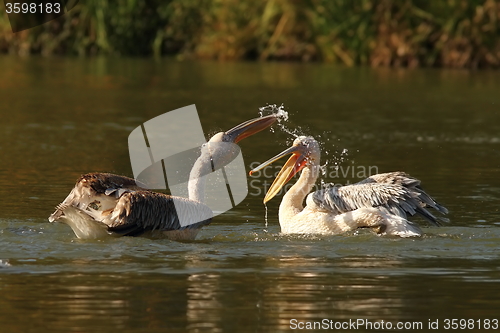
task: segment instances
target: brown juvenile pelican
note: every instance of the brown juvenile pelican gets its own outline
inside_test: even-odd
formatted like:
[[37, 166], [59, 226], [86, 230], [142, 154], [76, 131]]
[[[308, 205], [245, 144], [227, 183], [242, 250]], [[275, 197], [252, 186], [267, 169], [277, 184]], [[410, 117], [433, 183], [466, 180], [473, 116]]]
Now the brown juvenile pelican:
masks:
[[[431, 207], [444, 214], [448, 212], [446, 208], [440, 205], [420, 187], [420, 181], [402, 172], [395, 172], [375, 175], [355, 184], [338, 187], [331, 184], [325, 185], [319, 190], [309, 194], [315, 184], [318, 176], [320, 159], [320, 149], [316, 140], [311, 137], [301, 136], [295, 139], [292, 146], [251, 171], [250, 175], [288, 154], [293, 154], [280, 171], [264, 198], [264, 204], [272, 199], [289, 180], [297, 173], [303, 170], [297, 182], [284, 195], [279, 208], [279, 222], [283, 233], [332, 234], [337, 234], [361, 228], [372, 228], [380, 234], [396, 235], [404, 237], [415, 236], [420, 236], [422, 232], [418, 225], [407, 220], [407, 215], [419, 214], [435, 225], [439, 225], [437, 219], [425, 207]], [[303, 202], [307, 195], [305, 208]]]
[[[70, 193], [49, 218], [50, 222], [59, 221], [68, 224], [72, 229], [78, 238], [84, 239], [105, 237], [109, 235], [124, 236], [134, 236], [153, 232], [174, 240], [189, 240], [195, 238], [201, 227], [210, 224], [213, 215], [212, 210], [204, 204], [205, 175], [218, 167], [214, 161], [221, 164], [231, 161], [234, 156], [235, 151], [220, 143], [235, 143], [270, 126], [277, 120], [278, 115], [270, 115], [247, 121], [225, 132], [216, 133], [202, 148], [200, 156], [193, 165], [188, 183], [189, 199], [177, 197], [151, 191], [139, 186], [134, 179], [123, 176], [106, 173], [92, 173], [81, 176]], [[188, 223], [181, 223], [179, 215], [190, 217]]]

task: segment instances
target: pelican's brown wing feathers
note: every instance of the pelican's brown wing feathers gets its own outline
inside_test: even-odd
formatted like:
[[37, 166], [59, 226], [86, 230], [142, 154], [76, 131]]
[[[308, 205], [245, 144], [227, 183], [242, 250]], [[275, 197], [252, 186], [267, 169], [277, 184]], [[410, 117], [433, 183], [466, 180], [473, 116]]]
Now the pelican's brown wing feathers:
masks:
[[65, 209], [72, 207], [88, 215], [90, 219], [108, 226], [109, 232], [124, 235], [136, 236], [146, 231], [163, 230], [161, 231], [180, 230], [191, 228], [198, 228], [211, 222], [212, 212], [206, 205], [188, 199], [175, 197], [168, 195], [147, 190], [137, 185], [135, 180], [127, 177], [106, 173], [90, 173], [80, 177], [70, 193], [49, 218], [50, 223], [64, 216]]
[[198, 228], [202, 226], [210, 224], [213, 214], [210, 208], [201, 203], [186, 199], [149, 191], [137, 191], [123, 194], [117, 204], [115, 209], [102, 221], [109, 226], [110, 231], [126, 235], [133, 236], [138, 235], [146, 231], [151, 231], [160, 230], [164, 231], [175, 230], [181, 230], [191, 228]]

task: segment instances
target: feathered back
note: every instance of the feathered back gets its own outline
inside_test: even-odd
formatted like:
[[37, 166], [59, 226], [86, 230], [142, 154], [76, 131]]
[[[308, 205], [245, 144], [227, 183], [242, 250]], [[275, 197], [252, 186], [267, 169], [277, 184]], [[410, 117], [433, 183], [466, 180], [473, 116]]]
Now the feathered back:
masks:
[[[210, 223], [213, 214], [209, 207], [201, 203], [182, 198], [169, 196], [163, 194], [150, 191], [127, 192], [121, 197], [112, 213], [102, 221], [108, 225], [110, 231], [126, 235], [133, 236], [138, 235], [146, 231], [165, 230], [181, 230], [201, 227]], [[182, 220], [187, 220], [192, 223], [187, 224], [182, 222]]]
[[[109, 232], [121, 235], [136, 236], [148, 231], [162, 230], [167, 231], [199, 228], [210, 223], [213, 215], [209, 207], [201, 203], [191, 200], [149, 191], [137, 185], [135, 180], [127, 177], [106, 173], [89, 173], [81, 176], [70, 193], [62, 203], [58, 205], [54, 213], [48, 218], [51, 223], [63, 217], [66, 211], [76, 213], [72, 211], [68, 211], [68, 207], [76, 208], [80, 217], [82, 213], [86, 214], [90, 220], [107, 225]], [[87, 226], [92, 225], [82, 218], [78, 219]]]
[[86, 211], [90, 204], [92, 208], [97, 211], [104, 211], [114, 207], [120, 196], [129, 191], [144, 190], [144, 188], [139, 187], [134, 179], [128, 177], [116, 175], [108, 173], [89, 173], [81, 176], [77, 181], [74, 187], [65, 199], [49, 217], [49, 221], [53, 222], [62, 216], [64, 207], [72, 206], [80, 209]]

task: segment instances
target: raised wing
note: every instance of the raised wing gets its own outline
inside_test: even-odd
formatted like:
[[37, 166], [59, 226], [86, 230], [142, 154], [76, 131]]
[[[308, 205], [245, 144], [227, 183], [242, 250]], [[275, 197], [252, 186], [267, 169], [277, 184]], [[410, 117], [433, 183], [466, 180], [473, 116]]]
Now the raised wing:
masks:
[[62, 216], [64, 208], [71, 206], [79, 209], [83, 211], [94, 211], [93, 217], [100, 221], [105, 216], [98, 216], [95, 214], [103, 214], [116, 206], [119, 198], [125, 193], [144, 189], [138, 186], [135, 180], [127, 177], [106, 173], [90, 173], [81, 176], [77, 181], [73, 189], [65, 199], [49, 217], [49, 221], [53, 222]]
[[374, 183], [389, 184], [394, 184], [402, 186], [413, 192], [418, 193], [419, 197], [418, 197], [424, 207], [428, 207], [433, 208], [437, 210], [443, 214], [447, 214], [448, 210], [443, 206], [438, 203], [429, 195], [421, 188], [421, 181], [411, 176], [404, 172], [398, 171], [397, 172], [393, 172], [373, 175], [357, 183], [358, 184]]
[[[336, 214], [344, 213], [365, 207], [376, 207], [388, 213], [397, 215], [406, 218], [408, 213], [410, 215], [420, 214], [430, 222], [435, 225], [440, 225], [435, 216], [424, 208], [428, 205], [437, 209], [436, 204], [424, 191], [423, 193], [397, 183], [379, 183], [373, 180], [365, 180], [359, 183], [340, 187], [329, 184], [325, 185], [324, 188], [311, 194], [312, 202], [321, 209], [330, 211]], [[424, 196], [425, 201], [421, 200]]]

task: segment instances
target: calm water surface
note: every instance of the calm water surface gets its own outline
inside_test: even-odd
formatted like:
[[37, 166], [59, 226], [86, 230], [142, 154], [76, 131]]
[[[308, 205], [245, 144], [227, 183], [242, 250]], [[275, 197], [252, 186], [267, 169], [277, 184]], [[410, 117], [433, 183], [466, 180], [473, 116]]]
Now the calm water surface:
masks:
[[[361, 319], [377, 322], [420, 322], [426, 330], [429, 322], [438, 320], [442, 330], [446, 319], [500, 319], [500, 94], [500, 77], [497, 72], [347, 69], [315, 64], [193, 63], [131, 59], [21, 59], [0, 57], [0, 199], [0, 324], [3, 332], [255, 332], [289, 332], [292, 318], [302, 323], [327, 319], [337, 322]], [[277, 217], [278, 197], [268, 204], [269, 216], [266, 227], [262, 188], [273, 180], [265, 177], [249, 177], [249, 195], [238, 207], [216, 218], [193, 243], [143, 238], [125, 238], [90, 241], [77, 240], [68, 226], [48, 223], [47, 217], [70, 190], [81, 173], [104, 171], [132, 176], [126, 140], [130, 131], [148, 119], [185, 105], [196, 104], [207, 135], [257, 116], [260, 105], [284, 103], [291, 116], [286, 128], [317, 137], [323, 144], [323, 162], [328, 161], [325, 181], [344, 184], [359, 180], [367, 170], [382, 172], [403, 170], [422, 180], [423, 187], [450, 211], [450, 222], [441, 227], [424, 227], [425, 236], [418, 239], [379, 237], [366, 232], [328, 237], [293, 237], [280, 235]], [[277, 128], [241, 142], [246, 165], [264, 161], [286, 147], [292, 137]]]

